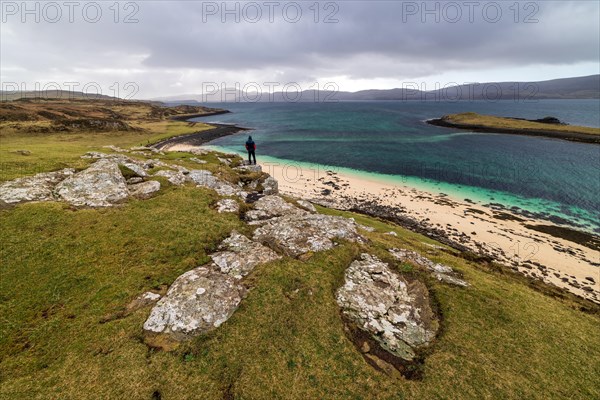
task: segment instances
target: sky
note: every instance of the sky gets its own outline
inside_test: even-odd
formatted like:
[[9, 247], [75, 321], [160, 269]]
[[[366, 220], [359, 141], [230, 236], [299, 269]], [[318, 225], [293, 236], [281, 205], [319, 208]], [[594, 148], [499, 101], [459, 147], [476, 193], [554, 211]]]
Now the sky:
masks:
[[3, 91], [47, 89], [81, 90], [128, 98], [151, 98], [202, 93], [225, 87], [261, 91], [324, 89], [350, 91], [418, 86], [425, 90], [470, 82], [533, 81], [600, 74], [600, 2], [595, 0], [575, 1], [315, 1], [241, 1], [237, 2], [207, 1], [84, 1], [28, 2], [0, 0], [0, 80]]

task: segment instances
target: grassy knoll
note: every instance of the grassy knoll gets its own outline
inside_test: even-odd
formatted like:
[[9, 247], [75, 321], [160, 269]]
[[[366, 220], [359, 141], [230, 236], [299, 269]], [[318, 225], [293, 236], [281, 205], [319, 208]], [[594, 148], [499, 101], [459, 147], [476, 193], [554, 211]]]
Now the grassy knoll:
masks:
[[447, 115], [441, 118], [428, 121], [429, 123], [434, 125], [464, 129], [469, 129], [480, 132], [484, 132], [507, 133], [542, 136], [595, 143], [600, 142], [600, 128], [537, 122], [529, 120], [483, 115], [472, 112], [465, 113]]
[[[432, 240], [373, 218], [319, 208], [320, 212], [351, 216], [377, 230], [363, 233], [371, 240], [366, 244], [344, 243], [332, 250], [319, 253], [304, 262], [287, 258], [257, 267], [248, 280], [253, 288], [234, 316], [211, 334], [201, 336], [172, 352], [150, 350], [141, 340], [142, 325], [149, 312], [148, 306], [124, 318], [103, 322], [105, 316], [117, 312], [141, 292], [171, 284], [178, 275], [209, 260], [207, 256], [234, 228], [249, 235], [252, 229], [233, 215], [217, 213], [212, 206], [218, 197], [213, 191], [191, 187], [171, 187], [165, 180], [158, 196], [148, 200], [132, 200], [117, 208], [76, 210], [59, 203], [25, 204], [0, 211], [0, 398], [13, 399], [233, 399], [408, 399], [412, 398], [485, 399], [587, 399], [600, 397], [600, 319], [598, 314], [581, 312], [574, 303], [552, 298], [523, 284], [515, 277], [426, 245]], [[380, 256], [404, 274], [417, 274], [427, 281], [443, 317], [442, 331], [425, 363], [422, 381], [395, 380], [371, 368], [345, 334], [334, 296], [348, 264], [364, 250]], [[76, 155], [108, 143], [125, 146], [143, 143], [158, 132], [84, 134], [66, 150], [58, 136], [5, 137], [1, 149], [3, 157], [11, 149], [28, 144], [33, 154], [6, 164], [6, 176], [23, 175], [36, 168], [26, 163], [39, 163], [45, 167], [80, 165]], [[408, 265], [395, 264], [386, 253], [388, 247], [403, 247], [417, 250], [462, 272], [473, 287], [466, 290], [442, 284]], [[236, 172], [217, 162], [215, 155], [206, 155], [206, 167], [235, 181]], [[191, 167], [184, 154], [168, 153], [160, 158]], [[385, 235], [393, 229], [399, 236]]]
[[86, 162], [78, 157], [88, 151], [106, 150], [101, 147], [111, 145], [127, 147], [145, 145], [171, 137], [193, 133], [211, 129], [211, 125], [200, 123], [193, 123], [171, 120], [169, 117], [202, 112], [211, 110], [198, 107], [184, 107], [174, 110], [141, 102], [121, 102], [112, 100], [96, 101], [66, 100], [44, 100], [40, 101], [17, 101], [0, 103], [0, 181], [14, 179], [15, 177], [64, 168], [68, 165], [78, 168], [85, 166]]

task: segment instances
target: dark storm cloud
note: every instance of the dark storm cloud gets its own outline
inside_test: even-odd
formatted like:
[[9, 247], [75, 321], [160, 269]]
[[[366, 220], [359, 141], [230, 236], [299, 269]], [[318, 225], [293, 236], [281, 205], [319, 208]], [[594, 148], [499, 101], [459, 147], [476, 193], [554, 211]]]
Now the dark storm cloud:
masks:
[[[441, 69], [454, 62], [518, 64], [527, 63], [562, 63], [599, 60], [598, 5], [594, 2], [539, 2], [539, 10], [523, 6], [515, 23], [515, 11], [509, 8], [512, 2], [501, 3], [502, 17], [496, 22], [494, 2], [483, 2], [471, 5], [472, 14], [469, 14], [468, 2], [449, 2], [460, 6], [462, 17], [457, 23], [448, 22], [456, 16], [439, 1], [423, 6], [423, 2], [365, 2], [339, 2], [339, 11], [335, 16], [340, 22], [330, 24], [314, 23], [312, 13], [304, 7], [304, 17], [297, 23], [288, 23], [277, 13], [277, 23], [271, 24], [264, 20], [256, 24], [244, 22], [223, 24], [218, 15], [209, 17], [202, 23], [202, 7], [194, 7], [192, 12], [185, 12], [186, 3], [171, 9], [170, 16], [185, 15], [182, 24], [185, 28], [169, 27], [148, 32], [145, 43], [152, 51], [145, 64], [150, 66], [204, 68], [252, 68], [298, 66], [323, 67], [337, 62], [339, 68], [346, 71], [345, 62], [354, 56], [367, 55], [398, 59], [403, 62], [439, 62]], [[156, 26], [164, 26], [171, 18], [153, 14]], [[525, 23], [526, 15], [533, 12], [538, 22]], [[435, 10], [435, 3], [439, 4], [439, 14], [424, 14], [424, 9]], [[409, 5], [417, 6], [416, 14], [408, 14]]]
[[[236, 15], [223, 13], [223, 3], [194, 1], [172, 2], [135, 2], [140, 7], [134, 16], [140, 22], [127, 24], [122, 22], [127, 10], [121, 10], [118, 23], [113, 22], [114, 14], [109, 8], [112, 2], [102, 3], [103, 16], [97, 24], [86, 21], [77, 12], [73, 23], [63, 19], [55, 23], [28, 20], [23, 23], [19, 14], [7, 15], [4, 4], [0, 56], [4, 76], [17, 77], [46, 75], [77, 78], [78, 74], [133, 74], [140, 80], [157, 79], [161, 73], [185, 81], [185, 71], [220, 71], [246, 73], [246, 78], [256, 71], [290, 79], [318, 79], [323, 76], [346, 76], [352, 79], [394, 78], [399, 79], [428, 76], [454, 70], [524, 66], [542, 64], [574, 64], [584, 62], [597, 62], [600, 58], [599, 3], [594, 1], [523, 2], [514, 8], [514, 2], [460, 2], [341, 1], [320, 3], [319, 22], [315, 23], [314, 2], [299, 2], [303, 14], [294, 24], [295, 7], [284, 9], [286, 2], [256, 2], [263, 14], [257, 23], [251, 23], [257, 14], [243, 2], [227, 4], [230, 10], [238, 4], [240, 22], [235, 22]], [[334, 10], [334, 23], [322, 22]], [[273, 7], [273, 21], [269, 21], [269, 7]]]

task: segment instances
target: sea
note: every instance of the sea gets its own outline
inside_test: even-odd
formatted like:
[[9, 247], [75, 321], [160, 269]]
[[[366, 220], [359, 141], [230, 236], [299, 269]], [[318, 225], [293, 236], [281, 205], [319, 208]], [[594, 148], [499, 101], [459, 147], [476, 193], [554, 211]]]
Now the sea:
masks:
[[324, 171], [331, 170], [382, 181], [410, 186], [436, 194], [443, 193], [453, 198], [510, 209], [515, 212], [547, 220], [591, 233], [600, 234], [600, 145], [529, 136], [472, 132], [428, 125], [426, 120], [453, 113], [470, 112], [501, 116], [534, 119], [551, 116], [573, 125], [600, 127], [600, 100], [552, 100], [520, 101], [505, 100], [501, 101], [462, 101], [458, 102], [416, 101], [316, 102], [211, 103], [210, 107], [228, 108], [232, 113], [194, 119], [200, 122], [236, 124], [253, 130], [213, 140], [209, 145], [219, 150], [244, 154], [244, 144], [249, 133], [256, 142], [259, 163], [288, 163], [296, 168]]

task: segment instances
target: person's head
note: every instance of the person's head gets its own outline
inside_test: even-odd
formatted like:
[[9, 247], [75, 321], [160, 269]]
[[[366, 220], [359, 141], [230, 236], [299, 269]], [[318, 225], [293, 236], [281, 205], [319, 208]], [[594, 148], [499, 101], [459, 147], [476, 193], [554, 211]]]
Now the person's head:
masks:
[[252, 136], [249, 136], [248, 139], [248, 141], [253, 141]]

